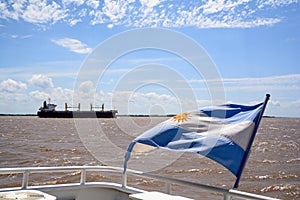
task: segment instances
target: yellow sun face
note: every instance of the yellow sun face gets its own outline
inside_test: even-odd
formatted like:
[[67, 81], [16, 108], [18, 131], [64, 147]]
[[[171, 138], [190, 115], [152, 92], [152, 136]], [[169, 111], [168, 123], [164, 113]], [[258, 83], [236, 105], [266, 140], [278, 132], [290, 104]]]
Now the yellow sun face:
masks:
[[173, 117], [173, 120], [178, 122], [182, 122], [187, 121], [189, 117], [189, 113], [185, 112], [180, 114], [179, 114]]

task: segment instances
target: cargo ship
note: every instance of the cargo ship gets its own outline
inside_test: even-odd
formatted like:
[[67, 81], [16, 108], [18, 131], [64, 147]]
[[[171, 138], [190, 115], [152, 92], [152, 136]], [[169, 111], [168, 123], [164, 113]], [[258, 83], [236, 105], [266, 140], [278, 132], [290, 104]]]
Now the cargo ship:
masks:
[[72, 106], [68, 106], [66, 102], [65, 105], [65, 110], [63, 111], [58, 111], [55, 109], [57, 105], [50, 103], [50, 99], [48, 105], [46, 101], [43, 102], [43, 106], [39, 108], [39, 110], [37, 113], [38, 117], [43, 118], [115, 118], [118, 111], [116, 110], [104, 110], [104, 104], [102, 104], [101, 109], [102, 110], [96, 111], [92, 110], [99, 107], [93, 107], [91, 103], [90, 107], [90, 111], [80, 111], [80, 104], [78, 104], [78, 110], [76, 111], [69, 111], [68, 108], [76, 108]]

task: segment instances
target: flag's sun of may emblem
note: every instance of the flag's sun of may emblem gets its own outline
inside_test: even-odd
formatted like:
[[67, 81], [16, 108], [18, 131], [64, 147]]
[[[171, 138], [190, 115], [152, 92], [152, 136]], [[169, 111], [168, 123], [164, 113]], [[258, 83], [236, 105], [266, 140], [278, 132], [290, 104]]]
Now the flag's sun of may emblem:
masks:
[[185, 112], [180, 114], [179, 114], [173, 117], [173, 120], [179, 122], [183, 122], [188, 120], [189, 118], [189, 113]]

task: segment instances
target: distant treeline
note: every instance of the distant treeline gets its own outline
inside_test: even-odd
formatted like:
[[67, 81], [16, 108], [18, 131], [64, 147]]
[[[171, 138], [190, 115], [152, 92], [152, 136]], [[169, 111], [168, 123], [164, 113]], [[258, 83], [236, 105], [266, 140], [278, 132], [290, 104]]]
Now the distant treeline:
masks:
[[37, 114], [0, 114], [0, 116], [37, 116]]
[[119, 114], [116, 116], [123, 117], [172, 117], [176, 115], [177, 114], [173, 114], [161, 115], [151, 115], [137, 114], [123, 115], [119, 115]]

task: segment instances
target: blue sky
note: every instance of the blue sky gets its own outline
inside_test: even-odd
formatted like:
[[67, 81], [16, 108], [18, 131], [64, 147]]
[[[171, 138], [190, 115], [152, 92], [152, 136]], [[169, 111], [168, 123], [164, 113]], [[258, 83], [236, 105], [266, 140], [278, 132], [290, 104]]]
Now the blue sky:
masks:
[[[0, 113], [34, 113], [49, 96], [53, 103], [59, 104], [57, 109], [63, 109], [64, 102], [71, 104], [81, 103], [83, 109], [89, 109], [89, 102], [98, 105], [105, 103], [107, 109], [113, 108], [118, 109], [121, 114], [161, 114], [176, 113], [187, 110], [192, 110], [199, 106], [209, 106], [212, 102], [212, 95], [208, 87], [208, 80], [192, 68], [194, 67], [181, 57], [170, 52], [154, 49], [140, 49], [114, 59], [105, 72], [97, 81], [92, 81], [87, 78], [80, 83], [79, 74], [91, 59], [90, 54], [107, 41], [127, 31], [149, 28], [173, 31], [190, 39], [203, 48], [213, 63], [222, 81], [223, 88], [212, 88], [224, 94], [224, 98], [219, 101], [248, 104], [256, 103], [263, 100], [266, 93], [271, 93], [271, 100], [266, 111], [267, 115], [290, 117], [300, 117], [300, 56], [300, 2], [296, 0], [222, 0], [184, 1], [132, 0], [127, 1], [93, 0], [68, 0], [58, 1], [18, 0], [16, 1], [0, 1]], [[118, 44], [123, 47], [134, 41], [125, 41]], [[107, 52], [114, 52], [117, 47], [107, 48]]]

